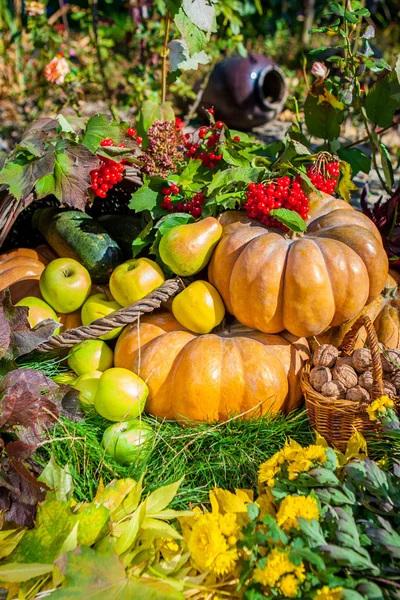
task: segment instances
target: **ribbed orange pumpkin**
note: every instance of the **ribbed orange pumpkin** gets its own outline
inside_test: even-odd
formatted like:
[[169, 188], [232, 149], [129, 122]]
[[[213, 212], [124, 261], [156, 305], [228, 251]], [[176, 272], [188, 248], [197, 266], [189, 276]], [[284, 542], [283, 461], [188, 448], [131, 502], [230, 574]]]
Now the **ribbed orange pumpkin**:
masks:
[[301, 404], [301, 392], [299, 382], [302, 368], [309, 355], [307, 341], [286, 333], [281, 336], [265, 334], [251, 330], [239, 324], [221, 332], [198, 336], [184, 329], [169, 312], [142, 317], [140, 325], [134, 324], [126, 327], [118, 339], [114, 354], [114, 366], [131, 369], [146, 381], [150, 390], [145, 411], [161, 418], [211, 422], [225, 419], [234, 413], [240, 414], [245, 413], [245, 417], [283, 410], [287, 413]]
[[320, 197], [316, 194], [309, 194], [310, 216], [307, 222], [307, 232], [302, 236], [285, 234], [278, 230], [268, 229], [249, 220], [243, 212], [224, 213], [220, 221], [224, 228], [224, 234], [215, 251], [209, 267], [209, 280], [219, 291], [228, 310], [242, 323], [252, 328], [269, 333], [276, 333], [286, 329], [298, 336], [309, 337], [320, 333], [329, 327], [339, 325], [356, 316], [366, 304], [379, 296], [388, 273], [388, 260], [378, 231], [372, 221], [343, 201], [324, 194]]
[[11, 298], [14, 304], [26, 296], [33, 296], [41, 298], [39, 287], [39, 282], [40, 276], [46, 265], [57, 256], [46, 245], [42, 245], [35, 249], [21, 248], [11, 250], [0, 255], [0, 291], [8, 287], [10, 288]]

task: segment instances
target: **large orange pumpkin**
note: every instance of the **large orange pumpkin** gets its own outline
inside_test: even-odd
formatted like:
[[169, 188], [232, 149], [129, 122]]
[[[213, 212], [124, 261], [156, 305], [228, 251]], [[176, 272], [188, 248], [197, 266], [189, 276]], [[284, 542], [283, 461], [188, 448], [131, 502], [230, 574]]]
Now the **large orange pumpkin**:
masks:
[[301, 404], [301, 392], [299, 382], [302, 368], [309, 355], [307, 341], [285, 332], [282, 336], [271, 335], [250, 330], [238, 324], [227, 330], [205, 335], [196, 335], [184, 329], [169, 312], [142, 317], [141, 323], [127, 326], [118, 339], [114, 354], [114, 366], [131, 369], [147, 382], [150, 391], [145, 411], [161, 418], [209, 422], [226, 419], [234, 413], [250, 416], [264, 414], [270, 410], [289, 412]]
[[39, 282], [40, 276], [46, 265], [52, 260], [57, 257], [49, 247], [42, 245], [35, 249], [23, 248], [18, 248], [4, 253], [0, 255], [0, 291], [9, 287], [11, 295], [11, 299], [14, 304], [26, 296], [33, 296], [41, 298], [39, 286]]
[[356, 211], [344, 201], [325, 194], [310, 194], [310, 215], [307, 222], [307, 232], [301, 237], [297, 234], [285, 234], [280, 230], [268, 229], [252, 221], [241, 212], [231, 213], [221, 218], [224, 229], [224, 234], [215, 251], [209, 267], [209, 280], [218, 289], [229, 311], [242, 323], [252, 328], [269, 333], [275, 333], [286, 329], [296, 335], [308, 337], [320, 333], [329, 327], [339, 325], [357, 315], [367, 303], [379, 296], [388, 273], [388, 260], [377, 228], [365, 215]]

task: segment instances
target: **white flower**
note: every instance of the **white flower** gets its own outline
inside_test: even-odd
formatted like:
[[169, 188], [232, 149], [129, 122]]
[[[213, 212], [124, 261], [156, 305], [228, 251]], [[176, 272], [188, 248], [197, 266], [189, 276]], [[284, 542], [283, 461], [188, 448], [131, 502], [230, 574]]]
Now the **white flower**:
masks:
[[25, 13], [30, 16], [37, 16], [42, 15], [45, 13], [46, 9], [46, 5], [40, 2], [32, 1], [27, 1], [25, 5]]
[[44, 70], [44, 74], [47, 80], [53, 83], [60, 84], [64, 83], [66, 75], [70, 72], [70, 68], [67, 61], [64, 57], [56, 56], [47, 64]]

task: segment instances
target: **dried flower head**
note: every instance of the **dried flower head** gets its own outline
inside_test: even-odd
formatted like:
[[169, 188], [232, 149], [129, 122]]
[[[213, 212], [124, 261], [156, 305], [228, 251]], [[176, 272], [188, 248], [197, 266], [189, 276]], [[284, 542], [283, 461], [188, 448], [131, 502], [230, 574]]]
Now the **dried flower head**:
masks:
[[47, 64], [44, 70], [44, 75], [47, 80], [58, 85], [63, 84], [66, 76], [70, 71], [69, 65], [67, 61], [64, 57], [56, 56]]
[[46, 10], [46, 6], [44, 3], [33, 1], [27, 1], [25, 5], [25, 14], [29, 16], [39, 16], [45, 14]]
[[156, 121], [147, 132], [149, 142], [145, 152], [142, 154], [141, 159], [144, 163], [142, 170], [145, 174], [151, 176], [158, 175], [166, 178], [169, 174], [177, 172], [179, 165], [184, 160], [184, 137], [180, 130], [177, 129], [174, 121]]
[[311, 69], [311, 73], [316, 77], [321, 79], [325, 79], [326, 78], [328, 74], [328, 70], [324, 63], [322, 62], [316, 62], [318, 61], [314, 62]]

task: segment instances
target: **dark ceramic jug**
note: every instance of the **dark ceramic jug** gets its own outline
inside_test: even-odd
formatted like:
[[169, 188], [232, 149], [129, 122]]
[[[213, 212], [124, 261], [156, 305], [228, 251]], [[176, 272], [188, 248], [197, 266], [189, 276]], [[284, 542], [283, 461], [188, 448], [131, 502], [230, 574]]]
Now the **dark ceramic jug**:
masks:
[[216, 118], [222, 120], [230, 127], [240, 129], [248, 129], [265, 124], [282, 111], [287, 97], [287, 87], [283, 73], [271, 58], [250, 52], [246, 58], [237, 55], [226, 58], [216, 65], [212, 72], [202, 98], [201, 106], [205, 108], [214, 107]]

